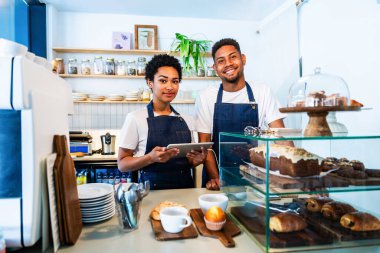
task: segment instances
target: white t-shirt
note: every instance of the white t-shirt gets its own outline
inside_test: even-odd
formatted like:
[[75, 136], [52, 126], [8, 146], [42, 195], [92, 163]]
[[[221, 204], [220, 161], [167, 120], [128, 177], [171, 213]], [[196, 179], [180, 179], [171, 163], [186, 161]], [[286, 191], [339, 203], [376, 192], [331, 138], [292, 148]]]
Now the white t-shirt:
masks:
[[[148, 122], [147, 124], [148, 112], [146, 106], [145, 108], [138, 110], [132, 112], [128, 114], [121, 130], [120, 136], [119, 147], [127, 149], [134, 150], [134, 157], [140, 157], [145, 154], [148, 134]], [[191, 132], [191, 141], [194, 142], [193, 134], [194, 128], [194, 121], [193, 117], [181, 114], [181, 116], [185, 121]], [[175, 117], [174, 111], [169, 115]], [[160, 115], [154, 112], [154, 116], [158, 116]]]
[[[210, 86], [208, 87], [200, 93], [196, 100], [195, 107], [195, 117], [196, 131], [203, 133], [213, 133], [213, 121], [214, 109], [219, 89], [219, 85], [217, 86]], [[286, 117], [286, 114], [280, 113], [278, 109], [280, 105], [278, 101], [271, 91], [270, 88], [264, 85], [255, 84], [251, 86], [255, 101], [258, 105], [259, 127], [263, 127], [264, 124], [268, 124], [276, 120]], [[231, 92], [223, 91], [222, 103], [249, 103], [249, 100], [246, 86], [244, 88], [236, 92]]]

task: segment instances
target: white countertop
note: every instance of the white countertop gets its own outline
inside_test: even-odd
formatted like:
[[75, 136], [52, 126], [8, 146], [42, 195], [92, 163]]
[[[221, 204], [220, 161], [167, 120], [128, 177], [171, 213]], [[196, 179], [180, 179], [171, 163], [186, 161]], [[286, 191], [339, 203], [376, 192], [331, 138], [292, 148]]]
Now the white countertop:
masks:
[[90, 156], [77, 157], [73, 157], [73, 160], [76, 161], [83, 161], [85, 162], [90, 161], [117, 161], [117, 154], [111, 155], [94, 154]]
[[[156, 241], [151, 226], [149, 218], [149, 214], [152, 208], [162, 201], [167, 200], [185, 204], [188, 209], [199, 207], [198, 202], [198, 196], [209, 191], [203, 188], [171, 190], [152, 191], [143, 201], [142, 211], [138, 230], [127, 233], [123, 233], [119, 231], [118, 223], [116, 217], [106, 222], [94, 225], [87, 225], [83, 227], [82, 233], [77, 243], [73, 246], [65, 246], [58, 251], [64, 253], [81, 253], [85, 252], [98, 253], [110, 252], [155, 253], [169, 253], [173, 252], [178, 253], [204, 253], [216, 252], [220, 253], [227, 252], [252, 253], [261, 251], [254, 241], [249, 238], [247, 234], [243, 232], [233, 238], [236, 244], [235, 248], [225, 248], [218, 239], [198, 235], [196, 239], [189, 239], [166, 241]], [[307, 251], [310, 252], [329, 252], [327, 253], [356, 252], [367, 253], [380, 252], [380, 246], [339, 249], [324, 251]]]

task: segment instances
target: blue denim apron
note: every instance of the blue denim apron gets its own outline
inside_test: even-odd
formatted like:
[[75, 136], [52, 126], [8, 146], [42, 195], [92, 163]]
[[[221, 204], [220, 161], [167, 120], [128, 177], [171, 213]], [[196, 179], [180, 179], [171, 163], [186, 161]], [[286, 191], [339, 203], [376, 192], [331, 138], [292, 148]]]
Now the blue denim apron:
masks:
[[[172, 111], [177, 115], [175, 116], [171, 116], [163, 115], [155, 117], [153, 110], [153, 103], [151, 102], [147, 105], [148, 115], [147, 121], [148, 125], [148, 134], [145, 154], [148, 154], [154, 147], [158, 146], [165, 147], [169, 144], [182, 143], [191, 143], [191, 133], [186, 123], [179, 113], [174, 110], [174, 108], [170, 107]], [[182, 158], [173, 158], [165, 163], [154, 163], [141, 169], [140, 172], [140, 181], [144, 182], [145, 180], [149, 180], [151, 184], [151, 189], [163, 189], [186, 188], [194, 188], [194, 182], [191, 173], [191, 167], [186, 157]]]
[[[219, 132], [237, 132], [242, 133], [246, 126], [251, 126], [256, 127], [259, 125], [258, 108], [258, 104], [243, 103], [245, 104], [226, 103], [222, 103], [223, 87], [221, 83], [218, 93], [217, 98], [214, 109], [213, 124], [213, 134], [212, 141], [214, 142], [213, 149], [215, 151], [218, 161], [219, 153]], [[250, 85], [246, 82], [247, 93], [250, 102], [253, 103], [255, 102], [254, 96]], [[202, 185], [204, 188], [209, 179], [206, 169], [204, 169], [202, 175]], [[236, 138], [230, 141], [240, 141]], [[225, 138], [224, 141], [228, 141]]]

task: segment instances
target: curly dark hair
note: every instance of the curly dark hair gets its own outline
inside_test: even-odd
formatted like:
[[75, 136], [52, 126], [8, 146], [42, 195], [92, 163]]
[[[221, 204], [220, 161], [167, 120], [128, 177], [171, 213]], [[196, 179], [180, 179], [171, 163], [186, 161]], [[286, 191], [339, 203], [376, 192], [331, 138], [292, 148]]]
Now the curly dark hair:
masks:
[[164, 67], [167, 66], [175, 68], [178, 73], [180, 83], [182, 79], [182, 68], [177, 58], [174, 57], [166, 54], [158, 54], [160, 55], [155, 55], [147, 64], [145, 70], [146, 70], [145, 77], [146, 81], [151, 80], [149, 81], [154, 81], [154, 76], [157, 72], [160, 67]]
[[223, 38], [215, 43], [212, 48], [212, 56], [215, 61], [215, 55], [217, 50], [224, 46], [229, 45], [231, 45], [235, 47], [235, 48], [239, 53], [241, 56], [241, 52], [239, 43], [235, 40], [231, 38]]

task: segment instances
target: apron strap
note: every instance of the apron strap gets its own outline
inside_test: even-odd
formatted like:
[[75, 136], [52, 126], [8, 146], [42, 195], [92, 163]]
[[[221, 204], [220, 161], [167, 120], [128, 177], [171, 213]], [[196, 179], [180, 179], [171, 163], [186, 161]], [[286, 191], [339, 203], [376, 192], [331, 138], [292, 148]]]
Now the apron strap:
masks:
[[[150, 102], [147, 106], [148, 114], [149, 119], [150, 118], [153, 118], [154, 116], [153, 104], [153, 100], [151, 101]], [[170, 108], [172, 112], [178, 116], [180, 116], [180, 115], [170, 104]]]
[[[254, 96], [252, 90], [250, 86], [246, 81], [245, 83], [247, 90], [248, 97], [250, 102], [255, 102]], [[218, 91], [217, 99], [216, 103], [222, 103], [223, 89], [223, 87], [221, 83]]]

